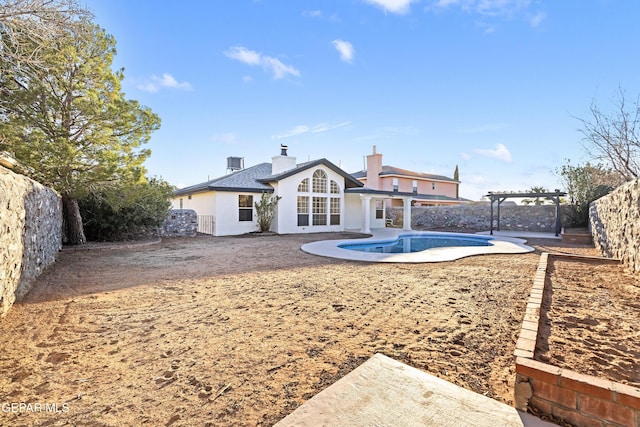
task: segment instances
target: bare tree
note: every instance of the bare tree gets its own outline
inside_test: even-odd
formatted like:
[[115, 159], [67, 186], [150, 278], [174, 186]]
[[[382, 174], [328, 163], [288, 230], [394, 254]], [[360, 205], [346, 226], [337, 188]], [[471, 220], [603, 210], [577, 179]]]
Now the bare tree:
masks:
[[30, 67], [45, 67], [39, 54], [44, 46], [77, 24], [80, 19], [93, 17], [87, 9], [81, 7], [76, 0], [0, 0], [0, 55], [5, 56], [5, 62], [17, 67], [28, 69]]
[[591, 116], [590, 120], [578, 118], [582, 124], [583, 144], [588, 154], [595, 160], [603, 162], [608, 165], [625, 181], [633, 180], [640, 175], [640, 98], [636, 98], [635, 102], [628, 103], [623, 89], [619, 87], [619, 95], [615, 105], [615, 109], [610, 115], [606, 114], [593, 102], [590, 108]]

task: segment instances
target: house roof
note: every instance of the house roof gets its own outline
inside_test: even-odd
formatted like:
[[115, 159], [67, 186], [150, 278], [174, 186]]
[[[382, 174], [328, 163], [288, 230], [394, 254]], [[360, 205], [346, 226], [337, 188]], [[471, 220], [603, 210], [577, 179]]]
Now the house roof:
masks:
[[177, 196], [207, 191], [233, 191], [256, 192], [273, 192], [273, 187], [259, 181], [263, 177], [271, 175], [271, 163], [260, 163], [260, 164], [244, 169], [229, 174], [215, 179], [191, 186], [180, 189], [173, 193]]
[[180, 189], [174, 192], [174, 196], [178, 196], [208, 191], [220, 191], [265, 192], [274, 192], [273, 187], [269, 183], [278, 181], [308, 169], [322, 164], [345, 178], [345, 188], [362, 187], [364, 184], [329, 161], [325, 159], [321, 159], [313, 161], [299, 164], [293, 169], [277, 174], [272, 174], [272, 163], [262, 163], [215, 179], [191, 186]]
[[[383, 165], [382, 170], [379, 174], [379, 176], [404, 176], [408, 177], [451, 182], [455, 183], [460, 182], [450, 178], [442, 175], [438, 175], [425, 173], [416, 172], [404, 169], [398, 168], [393, 166]], [[353, 178], [366, 178], [367, 174], [366, 170], [362, 170], [352, 174]]]
[[347, 188], [362, 187], [364, 184], [356, 179], [350, 174], [344, 171], [331, 162], [324, 158], [299, 164], [293, 169], [274, 175], [267, 176], [258, 180], [263, 183], [272, 182], [276, 182], [280, 180], [296, 174], [303, 171], [317, 166], [323, 164], [338, 174], [345, 178], [345, 187]]
[[388, 197], [410, 197], [416, 200], [441, 201], [446, 202], [458, 202], [465, 201], [465, 199], [458, 198], [441, 195], [424, 194], [409, 192], [402, 192], [379, 190], [371, 189], [367, 187], [363, 187], [361, 188], [352, 188], [344, 191], [345, 193], [378, 195]]

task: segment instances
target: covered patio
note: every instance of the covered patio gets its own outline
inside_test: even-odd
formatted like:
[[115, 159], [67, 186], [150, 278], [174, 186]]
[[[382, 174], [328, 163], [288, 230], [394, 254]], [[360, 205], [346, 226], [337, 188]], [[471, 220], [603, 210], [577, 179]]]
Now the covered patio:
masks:
[[386, 210], [386, 201], [391, 200], [401, 200], [403, 205], [403, 230], [407, 231], [411, 230], [411, 205], [414, 195], [413, 193], [390, 192], [381, 190], [374, 190], [364, 187], [360, 188], [345, 189], [345, 202], [350, 206], [348, 210], [349, 214], [346, 220], [347, 229], [357, 229], [366, 234], [372, 234], [372, 228], [385, 228], [387, 223]]

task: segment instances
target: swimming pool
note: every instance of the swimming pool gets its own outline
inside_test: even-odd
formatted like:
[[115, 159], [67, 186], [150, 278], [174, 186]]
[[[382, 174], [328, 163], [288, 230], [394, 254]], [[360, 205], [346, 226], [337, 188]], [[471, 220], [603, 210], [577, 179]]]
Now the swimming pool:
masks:
[[361, 243], [345, 243], [337, 245], [339, 248], [362, 252], [375, 253], [406, 253], [421, 252], [426, 250], [435, 248], [458, 247], [483, 246], [491, 246], [493, 237], [444, 234], [411, 234], [407, 235], [399, 235], [395, 240], [379, 241], [369, 241]]

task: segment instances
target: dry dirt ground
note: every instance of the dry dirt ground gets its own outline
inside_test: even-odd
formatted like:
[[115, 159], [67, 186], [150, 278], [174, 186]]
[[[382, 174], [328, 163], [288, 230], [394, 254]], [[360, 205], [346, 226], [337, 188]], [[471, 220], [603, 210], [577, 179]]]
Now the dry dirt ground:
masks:
[[344, 238], [346, 234], [320, 234], [216, 238], [168, 239], [159, 244], [134, 249], [62, 251], [56, 264], [40, 278], [25, 301], [13, 307], [0, 322], [0, 404], [0, 425], [176, 426], [181, 425], [272, 425], [378, 351], [466, 388], [511, 404], [514, 371], [512, 355], [541, 250], [595, 255], [594, 249], [548, 241], [529, 241], [537, 250], [531, 254], [478, 256], [451, 262], [415, 265], [358, 263], [312, 256], [299, 250], [302, 243], [329, 238]]
[[640, 388], [640, 331], [638, 327], [640, 316], [640, 280], [637, 276], [623, 270], [619, 266], [612, 263], [562, 258], [551, 258], [542, 313], [544, 339], [538, 341], [537, 359], [557, 366], [627, 384]]

